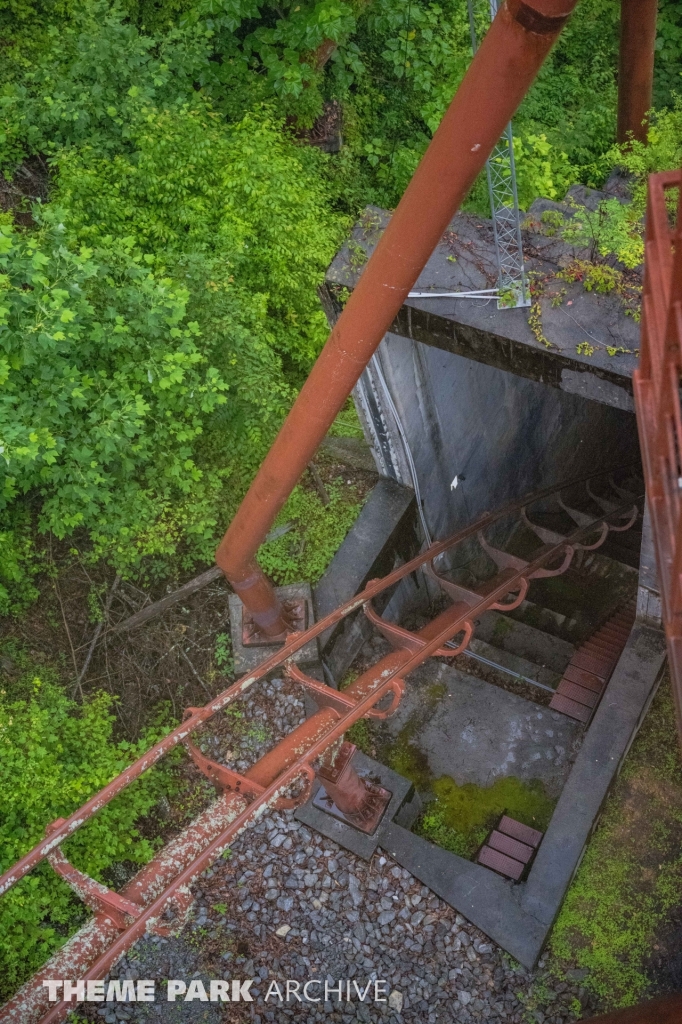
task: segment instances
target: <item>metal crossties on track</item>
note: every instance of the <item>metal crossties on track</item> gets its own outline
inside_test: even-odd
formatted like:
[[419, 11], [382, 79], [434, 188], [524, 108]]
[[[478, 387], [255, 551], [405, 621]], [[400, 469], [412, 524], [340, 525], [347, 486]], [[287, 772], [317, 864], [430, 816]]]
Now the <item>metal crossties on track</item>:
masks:
[[[430, 656], [454, 657], [467, 648], [477, 618], [489, 608], [512, 609], [522, 602], [533, 579], [562, 574], [580, 549], [592, 550], [603, 543], [611, 529], [621, 529], [637, 519], [631, 503], [610, 507], [603, 516], [582, 522], [570, 535], [543, 536], [543, 528], [534, 524], [525, 510], [535, 502], [555, 497], [561, 507], [561, 491], [588, 481], [574, 480], [515, 502], [492, 514], [487, 514], [446, 540], [437, 543], [381, 580], [370, 581], [362, 592], [304, 632], [291, 634], [280, 649], [202, 708], [187, 708], [184, 721], [119, 776], [66, 819], [48, 824], [46, 838], [0, 877], [0, 895], [46, 858], [95, 914], [0, 1011], [2, 1024], [53, 1024], [64, 1019], [72, 1003], [50, 1003], [42, 980], [55, 977], [97, 981], [145, 933], [166, 934], [181, 927], [192, 899], [190, 887], [204, 869], [214, 862], [243, 830], [272, 808], [297, 806], [307, 798], [316, 773], [320, 775], [336, 806], [361, 828], [372, 829], [384, 794], [359, 790], [343, 735], [353, 723], [364, 717], [383, 717], [395, 710], [403, 693], [405, 677]], [[201, 771], [217, 786], [220, 796], [185, 830], [158, 853], [118, 894], [88, 878], [67, 862], [59, 845], [127, 786], [178, 744], [183, 744]], [[305, 688], [319, 709], [243, 774], [203, 755], [192, 736], [215, 715], [283, 664], [290, 678]], [[289, 659], [306, 643], [360, 608], [394, 648], [341, 693], [305, 676]], [[383, 620], [372, 607], [373, 598], [424, 565], [437, 577], [452, 604], [416, 633]], [[454, 584], [438, 574], [433, 563], [448, 550], [474, 536], [499, 569], [496, 575], [476, 590]], [[539, 535], [540, 546], [528, 561], [492, 546], [485, 535], [490, 525], [515, 512]]]

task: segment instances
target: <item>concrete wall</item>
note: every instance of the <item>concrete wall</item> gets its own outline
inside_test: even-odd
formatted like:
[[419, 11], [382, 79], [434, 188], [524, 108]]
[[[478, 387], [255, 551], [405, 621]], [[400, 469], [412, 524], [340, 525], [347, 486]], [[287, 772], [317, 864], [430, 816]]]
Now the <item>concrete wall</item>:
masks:
[[[417, 472], [427, 522], [433, 537], [439, 539], [467, 524], [484, 511], [492, 511], [507, 502], [560, 481], [638, 458], [638, 444], [634, 415], [397, 335], [387, 334], [381, 345], [377, 357], [409, 442]], [[400, 436], [375, 368], [371, 362], [355, 392], [356, 403], [381, 472], [411, 486], [412, 481]], [[455, 474], [461, 479], [456, 489], [450, 489]]]

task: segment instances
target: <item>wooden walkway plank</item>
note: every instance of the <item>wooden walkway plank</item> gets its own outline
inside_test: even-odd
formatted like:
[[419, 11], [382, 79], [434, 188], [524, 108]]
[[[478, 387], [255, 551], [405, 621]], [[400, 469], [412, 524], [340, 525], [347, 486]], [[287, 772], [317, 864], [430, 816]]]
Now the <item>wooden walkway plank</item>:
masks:
[[526, 865], [521, 862], [517, 861], [487, 846], [483, 846], [478, 855], [478, 863], [487, 867], [516, 881], [520, 878]]
[[497, 830], [519, 841], [536, 849], [539, 845], [543, 836], [542, 832], [515, 820], [505, 814], [498, 823]]

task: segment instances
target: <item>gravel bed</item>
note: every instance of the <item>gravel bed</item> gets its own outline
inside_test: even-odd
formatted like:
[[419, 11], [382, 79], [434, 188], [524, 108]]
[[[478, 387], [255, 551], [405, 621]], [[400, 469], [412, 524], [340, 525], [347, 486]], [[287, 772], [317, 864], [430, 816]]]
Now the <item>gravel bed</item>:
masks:
[[281, 739], [305, 720], [304, 690], [301, 686], [287, 679], [276, 678], [269, 681], [257, 683], [242, 697], [233, 703], [223, 712], [216, 715], [206, 726], [195, 735], [195, 741], [206, 755], [221, 761], [242, 774], [264, 755]]
[[[258, 824], [235, 843], [231, 855], [204, 874], [195, 888], [196, 900], [191, 921], [177, 938], [151, 937], [139, 942], [111, 973], [111, 978], [157, 979], [157, 1002], [86, 1009], [89, 1019], [110, 1024], [120, 1021], [189, 1024], [246, 1021], [262, 1024], [303, 1016], [311, 1021], [435, 1024], [441, 1022], [507, 1024], [567, 1024], [577, 1019], [572, 1009], [578, 999], [587, 1010], [586, 995], [578, 980], [562, 983], [525, 970], [417, 880], [380, 852], [367, 864], [294, 820], [292, 813], [282, 813]], [[298, 1003], [263, 999], [272, 981], [278, 981], [284, 995], [286, 978], [303, 982], [316, 978], [338, 985], [339, 979], [354, 979], [361, 991], [375, 979], [387, 981], [387, 1002], [361, 1002], [353, 988], [354, 1002]], [[208, 992], [210, 979], [253, 978], [252, 1003], [165, 1002], [165, 979], [202, 979]], [[542, 981], [543, 1011], [533, 994]]]

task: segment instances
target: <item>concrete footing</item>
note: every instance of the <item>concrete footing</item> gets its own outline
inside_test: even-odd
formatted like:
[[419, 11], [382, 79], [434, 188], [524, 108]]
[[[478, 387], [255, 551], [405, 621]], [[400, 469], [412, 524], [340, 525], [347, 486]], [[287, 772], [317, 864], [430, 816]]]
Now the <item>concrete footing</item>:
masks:
[[297, 819], [362, 858], [369, 860], [379, 846], [384, 847], [387, 830], [397, 818], [406, 829], [413, 824], [421, 810], [421, 803], [411, 782], [390, 769], [358, 751], [353, 760], [353, 766], [360, 776], [366, 777], [376, 784], [380, 785], [391, 793], [391, 799], [381, 821], [373, 834], [368, 835], [315, 806], [315, 799], [321, 783], [316, 781], [310, 799], [294, 814]]
[[[230, 628], [236, 674], [240, 675], [255, 668], [267, 657], [276, 650], [276, 646], [244, 646], [242, 639], [242, 602], [234, 592], [229, 597]], [[294, 598], [305, 598], [307, 606], [307, 621], [310, 626], [314, 621], [312, 591], [309, 583], [303, 582], [277, 588], [277, 593], [282, 601]], [[309, 664], [318, 661], [318, 641], [314, 638], [292, 656], [296, 663]]]

